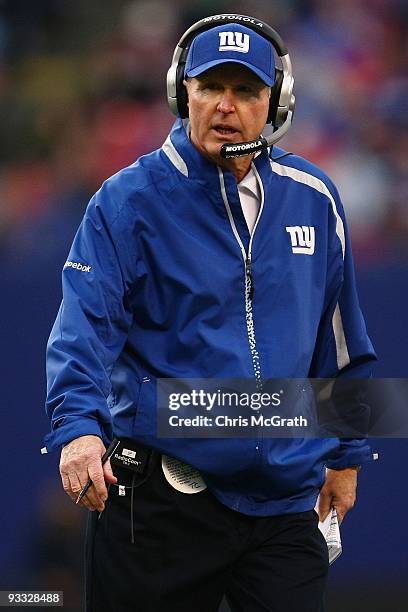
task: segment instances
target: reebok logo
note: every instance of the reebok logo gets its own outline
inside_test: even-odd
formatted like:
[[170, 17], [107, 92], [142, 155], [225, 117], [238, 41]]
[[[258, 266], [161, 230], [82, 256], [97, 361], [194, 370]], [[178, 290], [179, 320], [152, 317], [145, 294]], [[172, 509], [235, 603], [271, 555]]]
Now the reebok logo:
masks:
[[241, 32], [219, 32], [220, 42], [219, 51], [234, 51], [244, 53], [248, 53], [249, 51], [250, 39], [248, 34], [244, 34]]
[[291, 227], [286, 227], [286, 231], [290, 234], [292, 250], [293, 254], [300, 254], [313, 255], [315, 250], [315, 228], [312, 226], [293, 226]]
[[90, 272], [92, 266], [88, 265], [87, 266], [77, 262], [67, 261], [66, 261], [63, 268], [64, 270], [71, 267], [72, 268], [77, 269], [83, 272]]
[[122, 452], [122, 456], [123, 455], [130, 458], [134, 459], [136, 456], [136, 452], [129, 449], [123, 448]]

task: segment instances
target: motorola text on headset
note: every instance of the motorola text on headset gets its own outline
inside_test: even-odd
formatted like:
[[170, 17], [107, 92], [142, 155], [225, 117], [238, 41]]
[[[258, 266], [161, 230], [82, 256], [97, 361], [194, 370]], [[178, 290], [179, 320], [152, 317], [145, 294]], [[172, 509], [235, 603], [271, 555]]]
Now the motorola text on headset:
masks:
[[200, 33], [224, 23], [238, 23], [245, 26], [261, 35], [271, 43], [281, 63], [281, 68], [276, 67], [275, 81], [271, 93], [267, 122], [273, 126], [273, 132], [267, 137], [260, 136], [258, 139], [246, 142], [230, 144], [223, 144], [221, 148], [221, 156], [225, 158], [238, 157], [251, 154], [273, 145], [284, 136], [289, 129], [292, 121], [295, 105], [295, 97], [293, 93], [294, 81], [291, 62], [286, 46], [278, 33], [266, 23], [249, 16], [233, 14], [220, 14], [204, 18], [193, 24], [181, 37], [174, 51], [172, 62], [167, 75], [167, 98], [170, 109], [176, 115], [184, 119], [188, 117], [187, 91], [183, 83], [185, 66], [189, 48], [193, 39]]

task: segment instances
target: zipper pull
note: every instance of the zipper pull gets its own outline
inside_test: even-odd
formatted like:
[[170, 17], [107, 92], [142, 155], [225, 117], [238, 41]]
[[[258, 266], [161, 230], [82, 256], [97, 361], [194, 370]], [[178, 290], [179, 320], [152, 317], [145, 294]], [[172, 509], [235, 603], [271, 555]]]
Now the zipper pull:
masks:
[[246, 273], [249, 279], [250, 284], [249, 295], [250, 300], [252, 301], [254, 296], [254, 285], [252, 273], [252, 263], [250, 257], [248, 256], [246, 260], [245, 267], [246, 265]]

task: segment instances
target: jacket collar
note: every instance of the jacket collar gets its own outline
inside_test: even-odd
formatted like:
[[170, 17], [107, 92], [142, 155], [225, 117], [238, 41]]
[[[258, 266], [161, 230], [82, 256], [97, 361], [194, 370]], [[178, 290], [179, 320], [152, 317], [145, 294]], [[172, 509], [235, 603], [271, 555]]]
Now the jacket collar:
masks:
[[162, 148], [172, 164], [186, 177], [197, 180], [211, 181], [218, 180], [218, 166], [206, 159], [194, 146], [189, 139], [183, 122], [180, 118], [176, 120], [170, 133]]

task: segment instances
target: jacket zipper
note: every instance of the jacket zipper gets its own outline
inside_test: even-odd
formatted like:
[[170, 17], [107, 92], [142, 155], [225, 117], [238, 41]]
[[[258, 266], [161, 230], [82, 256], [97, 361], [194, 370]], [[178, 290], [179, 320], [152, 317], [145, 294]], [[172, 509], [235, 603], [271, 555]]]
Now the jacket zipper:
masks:
[[249, 297], [252, 303], [253, 300], [254, 294], [254, 285], [252, 273], [252, 264], [251, 260], [249, 256], [247, 256], [246, 259], [245, 263], [246, 269], [246, 276], [248, 280], [249, 284]]
[[252, 271], [252, 245], [253, 239], [264, 205], [264, 193], [263, 186], [258, 173], [253, 163], [252, 166], [257, 178], [261, 193], [261, 203], [259, 212], [253, 229], [250, 236], [250, 240], [247, 254], [241, 239], [236, 226], [227, 197], [222, 169], [218, 168], [222, 196], [225, 205], [232, 230], [240, 248], [244, 263], [245, 277], [245, 308], [247, 333], [252, 362], [254, 373], [256, 380], [261, 381], [261, 371], [259, 354], [256, 345], [256, 339], [253, 316], [253, 300], [255, 290]]

